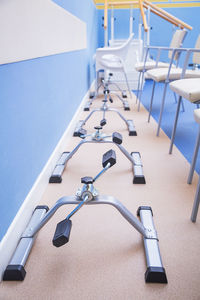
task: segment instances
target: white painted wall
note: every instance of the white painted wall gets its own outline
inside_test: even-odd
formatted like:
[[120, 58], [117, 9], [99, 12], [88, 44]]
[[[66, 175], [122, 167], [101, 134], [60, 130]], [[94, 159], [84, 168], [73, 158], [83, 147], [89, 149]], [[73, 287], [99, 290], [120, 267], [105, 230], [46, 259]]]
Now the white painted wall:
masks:
[[54, 54], [66, 52], [83, 49], [87, 47], [86, 30], [86, 24], [82, 21], [65, 10], [50, 0], [0, 0], [0, 64], [8, 63], [35, 58]]

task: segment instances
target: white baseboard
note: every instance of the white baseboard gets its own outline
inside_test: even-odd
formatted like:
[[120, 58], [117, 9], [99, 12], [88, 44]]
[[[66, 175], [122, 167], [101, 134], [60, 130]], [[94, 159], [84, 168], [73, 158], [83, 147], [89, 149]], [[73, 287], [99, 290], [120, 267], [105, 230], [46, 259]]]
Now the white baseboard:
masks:
[[[46, 164], [33, 186], [29, 193], [25, 199], [17, 214], [0, 243], [0, 282], [2, 279], [3, 274], [15, 250], [21, 236], [26, 227], [35, 208], [39, 202], [48, 184], [50, 176], [58, 160], [62, 153], [66, 148], [69, 141], [73, 135], [73, 133], [76, 123], [79, 118], [80, 114], [83, 110], [84, 105], [89, 96], [89, 91], [88, 91], [81, 102], [78, 108], [66, 130]], [[94, 85], [94, 81], [91, 86], [92, 88]]]

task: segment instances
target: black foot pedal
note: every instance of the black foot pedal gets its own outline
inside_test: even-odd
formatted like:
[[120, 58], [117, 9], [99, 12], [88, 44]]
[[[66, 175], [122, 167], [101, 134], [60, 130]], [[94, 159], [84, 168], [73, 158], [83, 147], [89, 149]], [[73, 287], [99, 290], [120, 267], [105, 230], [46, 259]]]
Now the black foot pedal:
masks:
[[100, 121], [100, 126], [102, 126], [102, 127], [106, 125], [107, 122], [105, 118]]
[[84, 121], [82, 120], [80, 120], [77, 124], [75, 128], [75, 130], [73, 134], [73, 136], [79, 136], [79, 133], [82, 128], [83, 124], [84, 126]]
[[59, 247], [63, 246], [65, 244], [69, 241], [69, 238], [71, 230], [72, 225], [72, 221], [68, 219], [66, 219], [58, 223], [56, 229], [52, 242], [54, 246]]
[[102, 160], [102, 164], [104, 169], [108, 163], [110, 163], [110, 167], [112, 167], [116, 162], [116, 155], [115, 151], [111, 149], [112, 150], [110, 150], [105, 153], [104, 154]]
[[132, 120], [127, 120], [129, 133], [129, 136], [137, 136], [137, 134], [134, 124]]
[[122, 98], [127, 98], [127, 96], [126, 91], [123, 91], [122, 94]]
[[84, 111], [89, 111], [90, 109], [91, 102], [88, 101], [85, 105], [84, 107]]
[[5, 271], [4, 270], [3, 281], [23, 281], [26, 275], [26, 272], [23, 266], [24, 265], [8, 265]]
[[112, 135], [112, 141], [117, 144], [121, 144], [122, 142], [122, 135], [120, 133], [116, 132], [115, 131]]
[[62, 181], [62, 174], [65, 168], [67, 158], [70, 152], [63, 152], [58, 162], [57, 163], [55, 168], [49, 180], [49, 183], [61, 183]]
[[139, 152], [131, 152], [131, 155], [134, 161], [133, 170], [134, 175], [133, 182], [135, 184], [146, 184], [145, 178], [143, 172], [143, 166], [141, 161], [141, 157]]
[[126, 101], [125, 100], [123, 106], [124, 104], [124, 110], [126, 111], [130, 111], [130, 107], [128, 102]]

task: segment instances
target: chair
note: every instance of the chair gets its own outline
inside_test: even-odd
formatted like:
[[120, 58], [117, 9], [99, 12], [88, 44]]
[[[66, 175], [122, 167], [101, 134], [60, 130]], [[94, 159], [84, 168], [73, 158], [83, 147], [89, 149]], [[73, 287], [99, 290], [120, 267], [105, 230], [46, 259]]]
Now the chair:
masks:
[[[159, 61], [162, 49], [163, 50], [168, 50], [168, 58], [171, 59], [172, 57], [172, 52], [169, 48], [180, 48], [186, 36], [187, 32], [188, 31], [184, 30], [177, 29], [173, 35], [170, 45], [171, 46], [167, 48], [165, 47], [156, 47], [148, 46], [146, 49], [145, 59], [144, 62], [140, 62], [135, 65], [135, 69], [139, 72], [138, 86], [137, 93], [137, 99], [139, 100], [138, 107], [138, 112], [140, 108], [140, 101], [142, 93], [142, 89], [144, 80], [144, 75], [146, 71], [156, 68], [169, 68], [169, 63], [161, 62]], [[150, 50], [157, 50], [157, 56], [156, 61], [154, 60], [147, 61], [147, 59], [149, 55]], [[178, 65], [179, 55], [178, 51], [175, 56], [174, 59], [176, 61], [176, 65]], [[142, 77], [141, 79], [141, 75], [142, 73]], [[140, 90], [140, 94], [139, 96], [139, 92]]]
[[[200, 49], [200, 34], [196, 42], [195, 47], [194, 49], [186, 48], [175, 49], [172, 51], [172, 55], [170, 64], [169, 69], [165, 68], [158, 68], [147, 71], [147, 73], [148, 77], [154, 81], [153, 85], [151, 98], [149, 110], [148, 123], [150, 120], [150, 116], [151, 116], [154, 94], [154, 93], [156, 82], [160, 82], [164, 83], [164, 89], [162, 99], [158, 124], [157, 131], [157, 136], [159, 136], [159, 133], [161, 125], [162, 118], [164, 107], [167, 89], [168, 83], [171, 81], [179, 79], [184, 77], [187, 78], [199, 78], [200, 76], [200, 72], [198, 68], [190, 69], [186, 69], [186, 68], [188, 64], [186, 61], [188, 61], [189, 57], [190, 54], [196, 50]], [[173, 58], [176, 57], [177, 52], [179, 53], [179, 57], [181, 52], [185, 52], [186, 56], [185, 60], [184, 67], [183, 69], [176, 67], [178, 68], [172, 68]], [[193, 58], [193, 65], [195, 66], [199, 64], [200, 64], [200, 53], [196, 52], [198, 53], [194, 53]]]
[[180, 105], [183, 97], [187, 100], [194, 104], [199, 104], [200, 102], [200, 78], [186, 78], [184, 79], [176, 80], [170, 83], [170, 89], [174, 92], [179, 95], [175, 119], [173, 127], [170, 145], [169, 152], [169, 154], [171, 154], [173, 149], [173, 146], [175, 138], [176, 131], [178, 119], [180, 109]]
[[[132, 33], [124, 44], [118, 47], [109, 47], [99, 48], [96, 50], [96, 54], [95, 58], [96, 62], [96, 84], [95, 91], [97, 95], [99, 87], [97, 86], [99, 81], [99, 72], [103, 70], [104, 72], [104, 80], [108, 79], [108, 74], [114, 72], [121, 72], [124, 74], [127, 87], [131, 98], [132, 96], [127, 76], [125, 69], [124, 62], [127, 56], [130, 45], [132, 41], [133, 35]], [[108, 84], [115, 84], [116, 86], [116, 83], [108, 82]]]

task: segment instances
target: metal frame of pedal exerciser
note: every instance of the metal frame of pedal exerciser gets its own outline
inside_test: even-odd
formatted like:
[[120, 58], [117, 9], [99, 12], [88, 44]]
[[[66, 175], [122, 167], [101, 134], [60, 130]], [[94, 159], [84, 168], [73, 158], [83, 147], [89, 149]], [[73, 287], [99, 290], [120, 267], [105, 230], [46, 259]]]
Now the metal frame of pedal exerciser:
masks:
[[[113, 98], [112, 100], [111, 94], [113, 94], [118, 97], [118, 98], [122, 103], [125, 111], [129, 111], [130, 109], [130, 107], [128, 101], [124, 99], [128, 97], [127, 96], [126, 91], [122, 90], [119, 85], [115, 82], [112, 82], [111, 79], [112, 75], [113, 77], [113, 73], [108, 73], [107, 79], [105, 81], [104, 77], [102, 77], [101, 78], [100, 73], [103, 73], [104, 75], [105, 71], [103, 70], [98, 70], [97, 72], [97, 76], [96, 83], [95, 92], [91, 92], [89, 98], [91, 99], [89, 100], [88, 100], [84, 107], [84, 111], [89, 111], [90, 109], [90, 107], [95, 99], [99, 96], [99, 90], [102, 86], [104, 92], [105, 90], [109, 91], [109, 99], [112, 104], [113, 102]], [[109, 88], [110, 85], [112, 85], [116, 86], [119, 91], [120, 91], [122, 96], [119, 95], [118, 92], [111, 91]], [[99, 82], [99, 86], [98, 84]]]
[[15, 280], [20, 281], [24, 280], [26, 273], [25, 268], [24, 268], [38, 231], [45, 225], [59, 208], [64, 205], [73, 204], [77, 205], [65, 219], [57, 224], [56, 230], [52, 241], [54, 246], [59, 247], [67, 243], [69, 240], [72, 224], [71, 218], [82, 206], [86, 205], [105, 204], [110, 205], [117, 209], [124, 219], [125, 218], [143, 237], [146, 257], [147, 269], [145, 273], [145, 282], [163, 283], [167, 283], [167, 279], [164, 267], [163, 266], [159, 248], [157, 232], [154, 225], [151, 207], [145, 206], [139, 207], [137, 214], [140, 218], [140, 221], [118, 200], [111, 196], [99, 196], [97, 191], [92, 184], [106, 171], [116, 163], [116, 156], [114, 150], [110, 150], [103, 155], [103, 170], [98, 173], [94, 178], [90, 177], [84, 177], [80, 180], [83, 184], [82, 188], [77, 191], [75, 196], [69, 196], [63, 197], [57, 201], [53, 207], [47, 212], [48, 207], [37, 206], [26, 229], [22, 235], [15, 252], [11, 260], [4, 273], [3, 280]]
[[101, 126], [104, 126], [107, 122], [106, 117], [105, 119], [105, 114], [107, 111], [116, 112], [120, 117], [126, 124], [129, 132], [129, 136], [136, 136], [137, 134], [134, 124], [132, 120], [126, 120], [124, 116], [116, 109], [112, 108], [109, 107], [107, 103], [108, 102], [109, 90], [105, 90], [104, 93], [105, 98], [101, 101], [103, 102], [102, 106], [91, 111], [87, 117], [86, 116], [85, 120], [79, 120], [75, 128], [74, 134], [72, 135], [77, 136], [78, 136], [80, 131], [92, 115], [93, 113], [98, 111], [103, 112], [103, 117], [100, 123]]
[[132, 164], [133, 176], [133, 183], [136, 184], [144, 184], [146, 183], [145, 178], [143, 174], [143, 165], [141, 161], [141, 156], [139, 152], [131, 152], [131, 154], [129, 154], [127, 150], [121, 145], [122, 143], [122, 136], [119, 132], [115, 132], [111, 135], [107, 135], [101, 132], [102, 127], [100, 126], [95, 126], [94, 128], [96, 131], [92, 134], [87, 134], [86, 130], [83, 129], [79, 131], [79, 135], [82, 139], [74, 149], [70, 152], [63, 152], [57, 163], [49, 180], [49, 183], [61, 183], [62, 181], [62, 175], [68, 162], [74, 155], [83, 144], [90, 143], [112, 143], [116, 145]]

